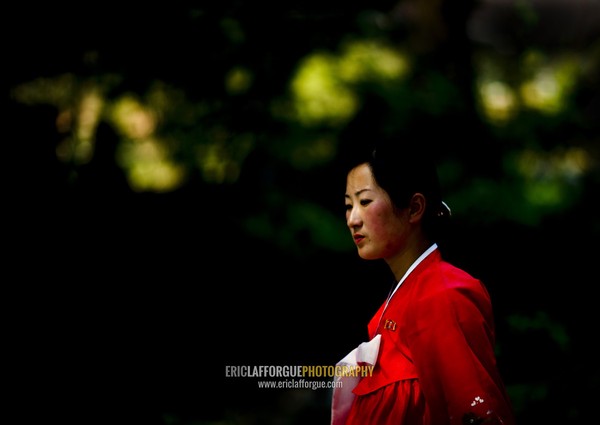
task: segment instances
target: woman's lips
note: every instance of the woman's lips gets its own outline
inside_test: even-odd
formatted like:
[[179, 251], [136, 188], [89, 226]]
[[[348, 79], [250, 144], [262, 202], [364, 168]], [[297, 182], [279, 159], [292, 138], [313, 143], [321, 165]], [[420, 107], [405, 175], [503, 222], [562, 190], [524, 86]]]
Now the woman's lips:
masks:
[[360, 234], [356, 234], [354, 235], [353, 235], [355, 243], [357, 245], [364, 240], [364, 236]]

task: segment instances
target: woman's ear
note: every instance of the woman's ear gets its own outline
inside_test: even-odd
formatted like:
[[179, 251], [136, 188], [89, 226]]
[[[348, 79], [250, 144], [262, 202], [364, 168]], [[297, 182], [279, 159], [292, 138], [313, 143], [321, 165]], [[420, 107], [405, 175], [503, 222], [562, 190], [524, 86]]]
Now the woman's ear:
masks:
[[424, 214], [426, 206], [426, 199], [424, 195], [420, 193], [415, 193], [411, 198], [409, 205], [409, 222], [417, 222], [421, 220]]

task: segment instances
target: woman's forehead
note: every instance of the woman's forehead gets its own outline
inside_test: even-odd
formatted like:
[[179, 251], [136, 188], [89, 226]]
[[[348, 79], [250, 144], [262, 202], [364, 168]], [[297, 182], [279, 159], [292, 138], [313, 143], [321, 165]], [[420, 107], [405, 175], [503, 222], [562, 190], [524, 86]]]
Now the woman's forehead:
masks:
[[382, 190], [377, 184], [374, 179], [370, 167], [366, 164], [361, 164], [350, 171], [348, 174], [346, 189], [346, 196], [357, 196], [366, 192], [381, 192]]

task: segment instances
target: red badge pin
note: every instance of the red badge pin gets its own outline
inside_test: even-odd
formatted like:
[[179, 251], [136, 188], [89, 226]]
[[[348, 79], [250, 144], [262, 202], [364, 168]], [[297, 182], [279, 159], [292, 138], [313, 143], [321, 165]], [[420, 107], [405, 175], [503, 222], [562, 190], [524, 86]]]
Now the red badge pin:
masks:
[[384, 325], [384, 329], [388, 330], [395, 331], [396, 327], [396, 322], [390, 319], [386, 319]]

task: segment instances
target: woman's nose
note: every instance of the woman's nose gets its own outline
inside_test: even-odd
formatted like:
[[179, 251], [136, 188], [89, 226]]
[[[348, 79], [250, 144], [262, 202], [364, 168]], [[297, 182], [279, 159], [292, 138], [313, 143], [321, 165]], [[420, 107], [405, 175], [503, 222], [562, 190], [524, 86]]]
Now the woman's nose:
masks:
[[360, 215], [357, 210], [357, 209], [353, 208], [349, 210], [348, 209], [347, 220], [347, 226], [350, 228], [354, 228], [360, 225], [361, 223]]

